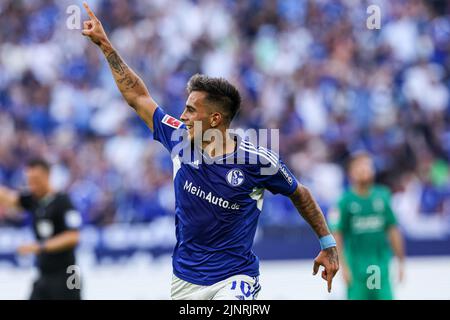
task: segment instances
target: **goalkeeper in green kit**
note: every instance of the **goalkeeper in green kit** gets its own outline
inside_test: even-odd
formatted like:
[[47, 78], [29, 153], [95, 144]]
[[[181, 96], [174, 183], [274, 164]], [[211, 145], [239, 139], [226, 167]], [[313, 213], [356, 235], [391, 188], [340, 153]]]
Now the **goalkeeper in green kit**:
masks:
[[393, 251], [399, 262], [399, 281], [403, 280], [404, 266], [404, 249], [403, 240], [398, 228], [396, 219], [391, 207], [389, 190], [385, 187], [373, 184], [375, 172], [372, 158], [366, 153], [358, 153], [350, 159], [348, 171], [351, 184], [351, 188], [343, 194], [338, 203], [338, 207], [329, 214], [330, 225], [336, 240], [342, 266], [342, 273], [347, 286], [348, 299], [355, 300], [391, 300], [393, 297], [390, 279], [389, 266]]

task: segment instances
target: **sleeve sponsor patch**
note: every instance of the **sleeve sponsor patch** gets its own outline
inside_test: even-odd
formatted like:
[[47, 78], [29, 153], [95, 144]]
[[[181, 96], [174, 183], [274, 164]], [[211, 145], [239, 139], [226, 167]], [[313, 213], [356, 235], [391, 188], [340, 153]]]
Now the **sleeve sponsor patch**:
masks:
[[70, 210], [65, 213], [65, 223], [68, 228], [75, 229], [80, 228], [82, 224], [82, 219], [81, 215], [78, 211], [74, 210]]
[[291, 187], [294, 181], [293, 178], [289, 173], [286, 166], [283, 164], [282, 163], [279, 167], [279, 171], [280, 171], [282, 175], [288, 183]]
[[163, 123], [173, 128], [178, 129], [181, 127], [182, 123], [181, 121], [171, 116], [167, 115], [165, 115], [162, 120], [162, 124]]

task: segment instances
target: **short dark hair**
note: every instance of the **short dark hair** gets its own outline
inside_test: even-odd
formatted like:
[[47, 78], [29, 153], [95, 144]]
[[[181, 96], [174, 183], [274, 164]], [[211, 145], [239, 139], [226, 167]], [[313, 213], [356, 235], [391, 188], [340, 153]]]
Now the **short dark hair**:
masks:
[[42, 158], [31, 158], [31, 159], [27, 161], [26, 166], [28, 168], [41, 168], [47, 172], [50, 172], [50, 165], [47, 161]]
[[189, 79], [187, 86], [188, 95], [194, 91], [201, 91], [207, 93], [206, 100], [210, 103], [219, 107], [229, 122], [230, 123], [240, 108], [241, 98], [238, 89], [224, 78], [215, 78], [200, 74], [196, 74]]

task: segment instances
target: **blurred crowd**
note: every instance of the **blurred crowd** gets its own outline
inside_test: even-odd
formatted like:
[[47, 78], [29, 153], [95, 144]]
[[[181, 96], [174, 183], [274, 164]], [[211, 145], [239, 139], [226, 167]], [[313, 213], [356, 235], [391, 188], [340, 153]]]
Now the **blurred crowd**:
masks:
[[[366, 149], [374, 155], [377, 171], [377, 181], [388, 185], [393, 190], [395, 206], [402, 224], [426, 218], [450, 221], [450, 30], [449, 7], [445, 1], [397, 0], [366, 1], [356, 0], [195, 0], [154, 0], [150, 1], [92, 0], [88, 3], [102, 22], [113, 44], [125, 60], [143, 79], [157, 102], [171, 115], [180, 116], [186, 99], [185, 84], [195, 72], [225, 77], [238, 86], [243, 97], [242, 109], [234, 123], [235, 128], [280, 128], [280, 154], [299, 180], [310, 187], [326, 213], [348, 184], [345, 172], [345, 161], [354, 150]], [[87, 224], [105, 225], [115, 222], [142, 222], [173, 214], [174, 204], [170, 155], [151, 138], [151, 133], [125, 103], [115, 85], [108, 66], [99, 50], [82, 35], [71, 15], [75, 4], [85, 20], [86, 15], [79, 1], [33, 0], [2, 0], [0, 7], [0, 184], [20, 188], [24, 183], [22, 170], [24, 162], [30, 156], [43, 155], [54, 163], [52, 178], [57, 188], [68, 190]], [[288, 199], [267, 194], [261, 223], [280, 225], [302, 223]], [[381, 8], [381, 30], [371, 30], [366, 27], [367, 8], [372, 3]]]

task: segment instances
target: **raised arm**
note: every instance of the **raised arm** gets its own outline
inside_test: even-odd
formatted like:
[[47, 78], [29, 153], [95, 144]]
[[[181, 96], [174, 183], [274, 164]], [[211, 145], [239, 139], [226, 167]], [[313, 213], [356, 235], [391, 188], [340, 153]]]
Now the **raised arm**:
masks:
[[111, 44], [99, 20], [94, 14], [85, 2], [84, 6], [89, 16], [89, 20], [84, 22], [82, 34], [87, 37], [102, 50], [111, 69], [114, 78], [118, 88], [127, 102], [147, 125], [153, 131], [153, 115], [158, 105], [154, 102], [141, 78], [126, 64]]
[[[299, 184], [295, 192], [289, 197], [301, 215], [309, 224], [320, 239], [327, 239], [331, 234], [327, 225], [326, 220], [319, 206], [313, 197], [309, 189], [304, 186]], [[318, 256], [314, 259], [313, 275], [316, 275], [321, 265], [326, 269], [322, 273], [322, 278], [328, 282], [328, 292], [331, 292], [332, 280], [339, 269], [339, 264], [338, 253], [336, 249], [336, 245], [333, 245], [321, 250]]]
[[0, 186], [0, 207], [2, 207], [6, 209], [18, 208], [19, 206], [19, 196], [17, 192], [13, 190]]

